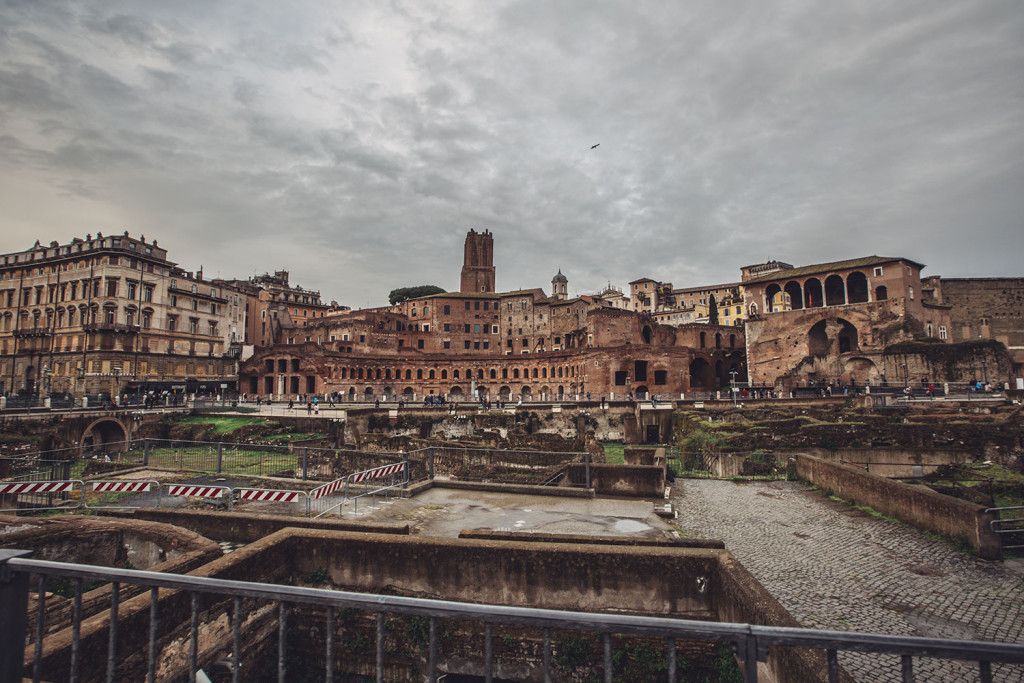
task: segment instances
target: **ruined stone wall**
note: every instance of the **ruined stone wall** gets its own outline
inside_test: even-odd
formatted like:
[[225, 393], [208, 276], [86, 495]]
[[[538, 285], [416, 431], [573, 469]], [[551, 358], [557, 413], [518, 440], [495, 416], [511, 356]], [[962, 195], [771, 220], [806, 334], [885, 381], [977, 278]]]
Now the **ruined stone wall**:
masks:
[[979, 338], [994, 339], [1008, 346], [1024, 347], [1024, 278], [942, 278], [936, 277], [929, 280], [936, 289], [936, 295], [941, 303], [951, 306], [951, 338], [955, 341], [975, 340]]
[[866, 505], [883, 514], [955, 541], [965, 541], [984, 559], [1000, 559], [1000, 543], [998, 537], [991, 531], [989, 523], [997, 517], [994, 513], [987, 513], [983, 506], [946, 496], [925, 487], [905, 484], [887, 479], [859, 468], [829, 462], [806, 455], [796, 455], [797, 473], [800, 478], [857, 504]]

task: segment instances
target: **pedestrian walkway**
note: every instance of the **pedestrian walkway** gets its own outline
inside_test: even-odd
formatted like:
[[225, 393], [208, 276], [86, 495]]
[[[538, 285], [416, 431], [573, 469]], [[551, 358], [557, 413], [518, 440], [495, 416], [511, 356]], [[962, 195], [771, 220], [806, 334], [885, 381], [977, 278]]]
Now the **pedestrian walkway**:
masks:
[[[778, 481], [737, 483], [731, 481], [682, 479], [675, 482], [671, 498], [679, 515], [677, 526], [694, 536], [719, 539], [755, 577], [805, 627], [945, 638], [1024, 643], [1024, 577], [1000, 563], [980, 560], [906, 525], [879, 518], [828, 498], [799, 482]], [[899, 657], [856, 653], [840, 653], [840, 664], [860, 682], [901, 681]], [[978, 680], [977, 666], [948, 660], [914, 660], [916, 681]], [[1024, 681], [1024, 667], [993, 664], [993, 681]]]

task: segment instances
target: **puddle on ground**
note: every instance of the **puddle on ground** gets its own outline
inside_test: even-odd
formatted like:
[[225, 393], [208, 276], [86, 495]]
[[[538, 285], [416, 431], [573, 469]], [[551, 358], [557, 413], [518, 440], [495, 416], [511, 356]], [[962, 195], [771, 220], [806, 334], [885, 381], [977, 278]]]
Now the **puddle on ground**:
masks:
[[623, 533], [635, 533], [650, 530], [652, 527], [642, 522], [629, 519], [624, 519], [617, 522], [614, 527], [616, 531]]

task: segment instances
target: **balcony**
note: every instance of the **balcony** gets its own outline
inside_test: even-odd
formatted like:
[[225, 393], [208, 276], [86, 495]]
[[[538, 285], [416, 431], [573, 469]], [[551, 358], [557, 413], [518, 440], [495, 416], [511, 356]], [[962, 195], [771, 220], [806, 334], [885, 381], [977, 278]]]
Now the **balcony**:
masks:
[[54, 332], [52, 327], [34, 327], [30, 328], [24, 328], [13, 331], [13, 336], [17, 338], [29, 338], [48, 337], [52, 336]]
[[83, 324], [83, 329], [88, 332], [111, 332], [123, 334], [138, 334], [140, 330], [139, 325], [129, 325], [120, 323], [98, 322], [91, 322]]

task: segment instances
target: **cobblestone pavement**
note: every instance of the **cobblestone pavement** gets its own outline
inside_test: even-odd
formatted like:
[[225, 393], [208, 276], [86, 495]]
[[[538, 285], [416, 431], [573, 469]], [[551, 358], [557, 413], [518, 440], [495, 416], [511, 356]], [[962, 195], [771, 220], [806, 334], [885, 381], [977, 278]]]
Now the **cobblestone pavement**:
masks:
[[[874, 517], [845, 504], [833, 501], [799, 482], [774, 481], [739, 484], [730, 481], [678, 479], [671, 493], [679, 528], [690, 535], [724, 540], [726, 547], [801, 624], [810, 627], [893, 634], [1024, 643], [1024, 578], [998, 563], [985, 561], [961, 552], [906, 525]], [[860, 682], [900, 681], [900, 666], [898, 656], [840, 653], [840, 664]], [[944, 681], [979, 680], [976, 666], [952, 661], [914, 658], [914, 672], [918, 681]], [[1024, 666], [992, 665], [995, 681], [1024, 681]]]

